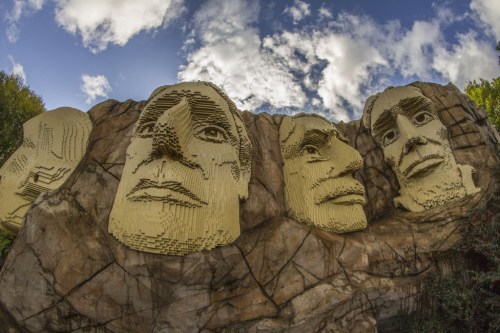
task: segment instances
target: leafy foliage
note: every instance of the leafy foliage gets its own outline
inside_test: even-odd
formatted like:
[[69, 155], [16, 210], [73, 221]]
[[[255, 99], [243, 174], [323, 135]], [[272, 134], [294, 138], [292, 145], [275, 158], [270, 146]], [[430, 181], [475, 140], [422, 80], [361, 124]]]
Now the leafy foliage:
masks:
[[21, 145], [23, 136], [23, 123], [46, 110], [42, 99], [26, 86], [24, 84], [21, 78], [15, 75], [10, 75], [0, 70], [0, 163], [0, 167], [4, 163], [17, 148]]
[[479, 267], [466, 273], [445, 277], [435, 277], [430, 280], [423, 297], [430, 305], [428, 311], [420, 311], [398, 319], [397, 325], [400, 332], [415, 333], [439, 332], [444, 333], [458, 332], [459, 333], [500, 332], [500, 197], [496, 196], [491, 199], [487, 206], [471, 212], [463, 227], [463, 239], [457, 246], [457, 250], [467, 253]]
[[480, 79], [480, 84], [475, 81], [469, 82], [468, 86], [465, 89], [465, 93], [479, 106], [485, 109], [486, 112], [491, 123], [500, 131], [500, 77], [497, 77], [490, 82], [484, 79]]

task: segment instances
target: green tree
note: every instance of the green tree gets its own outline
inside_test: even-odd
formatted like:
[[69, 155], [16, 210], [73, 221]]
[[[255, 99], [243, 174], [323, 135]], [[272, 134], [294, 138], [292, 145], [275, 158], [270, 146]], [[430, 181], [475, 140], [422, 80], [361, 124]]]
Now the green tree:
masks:
[[22, 79], [18, 76], [0, 71], [0, 165], [1, 167], [4, 163], [17, 148], [21, 145], [23, 137], [23, 123], [29, 119], [45, 111], [45, 107], [41, 97], [37, 95], [25, 85]]
[[480, 84], [475, 81], [469, 82], [468, 86], [465, 88], [465, 92], [476, 104], [485, 109], [486, 112], [491, 123], [500, 131], [500, 77], [497, 77], [490, 82], [484, 79], [480, 79]]

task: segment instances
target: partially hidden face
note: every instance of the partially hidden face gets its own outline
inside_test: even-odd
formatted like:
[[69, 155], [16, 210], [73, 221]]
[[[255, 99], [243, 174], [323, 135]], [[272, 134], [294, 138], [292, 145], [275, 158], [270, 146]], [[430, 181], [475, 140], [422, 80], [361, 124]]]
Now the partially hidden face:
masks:
[[20, 228], [24, 217], [33, 202], [38, 196], [42, 192], [59, 188], [74, 170], [85, 153], [92, 126], [91, 122], [87, 114], [78, 110], [66, 107], [43, 113], [27, 121], [23, 126], [23, 143], [6, 162], [0, 170], [0, 227], [15, 235]]
[[246, 199], [250, 174], [250, 162], [251, 146], [243, 123], [233, 104], [215, 88], [207, 83], [183, 83], [156, 89], [135, 126], [130, 144], [127, 150], [126, 161], [110, 217], [109, 230], [118, 240], [133, 249], [155, 253], [181, 255], [230, 243], [239, 236], [239, 209], [240, 199]]
[[297, 220], [331, 232], [340, 233], [348, 232], [366, 228], [367, 222], [363, 207], [365, 202], [364, 189], [361, 183], [354, 178], [354, 173], [362, 167], [363, 163], [361, 156], [356, 150], [348, 145], [347, 141], [332, 124], [320, 116], [302, 114], [292, 117], [285, 117], [281, 123], [279, 132], [282, 155], [284, 160], [285, 200], [286, 207], [290, 216]]
[[474, 193], [478, 191], [473, 185], [471, 177], [472, 168], [468, 166], [457, 165], [449, 142], [446, 128], [441, 122], [431, 101], [423, 95], [417, 88], [407, 86], [388, 89], [381, 93], [375, 101], [372, 108], [370, 126], [372, 134], [383, 150], [386, 162], [391, 166], [397, 177], [400, 185], [400, 197], [395, 199], [396, 204], [412, 211], [421, 211], [464, 196], [467, 192]]

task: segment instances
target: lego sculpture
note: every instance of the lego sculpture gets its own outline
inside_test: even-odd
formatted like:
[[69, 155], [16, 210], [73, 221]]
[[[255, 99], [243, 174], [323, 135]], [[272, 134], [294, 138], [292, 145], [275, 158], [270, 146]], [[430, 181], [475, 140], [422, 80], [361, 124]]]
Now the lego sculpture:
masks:
[[288, 214], [293, 218], [297, 220], [331, 232], [340, 233], [349, 232], [366, 228], [367, 221], [363, 208], [365, 202], [364, 187], [352, 175], [363, 166], [361, 155], [353, 148], [348, 145], [347, 141], [330, 122], [319, 116], [311, 114], [301, 114], [293, 117], [284, 117], [279, 129], [280, 144], [284, 162], [285, 198], [285, 204]]
[[473, 183], [472, 176], [474, 169], [468, 165], [457, 164], [450, 145], [446, 128], [441, 121], [431, 100], [425, 97], [418, 88], [410, 86], [389, 88], [383, 92], [368, 99], [364, 111], [363, 121], [365, 127], [369, 129], [378, 145], [382, 147], [385, 160], [395, 173], [400, 186], [400, 195], [393, 199], [395, 205], [410, 211], [419, 212], [481, 191]]
[[25, 215], [32, 203], [40, 193], [60, 187], [73, 171], [85, 153], [92, 126], [91, 122], [87, 114], [76, 109], [65, 107], [43, 113], [29, 120], [23, 125], [24, 133], [22, 144], [7, 161], [0, 170], [0, 227], [12, 234], [17, 234]]
[[180, 255], [228, 244], [235, 240], [240, 234], [239, 215], [240, 200], [247, 198], [251, 169], [251, 144], [241, 117], [233, 102], [216, 87], [210, 83], [198, 82], [159, 87], [154, 91], [135, 126], [127, 152], [125, 165], [110, 216], [109, 231], [117, 240], [133, 249], [154, 253]]

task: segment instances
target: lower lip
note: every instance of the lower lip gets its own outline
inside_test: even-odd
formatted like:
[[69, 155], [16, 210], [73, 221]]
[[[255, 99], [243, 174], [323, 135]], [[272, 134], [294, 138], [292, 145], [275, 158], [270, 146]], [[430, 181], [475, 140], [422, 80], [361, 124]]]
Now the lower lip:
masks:
[[134, 201], [160, 201], [166, 203], [170, 202], [176, 204], [185, 204], [188, 206], [192, 206], [201, 207], [203, 204], [191, 198], [190, 198], [184, 194], [179, 192], [164, 188], [158, 189], [160, 188], [150, 187], [138, 191], [132, 195], [128, 196], [128, 199]]
[[421, 162], [416, 165], [408, 172], [406, 177], [409, 178], [416, 176], [424, 172], [434, 168], [445, 161], [441, 158], [430, 158]]
[[356, 204], [363, 204], [365, 203], [365, 199], [363, 195], [357, 194], [345, 194], [347, 195], [343, 195], [339, 196], [327, 201], [328, 203], [339, 204], [347, 205]]

